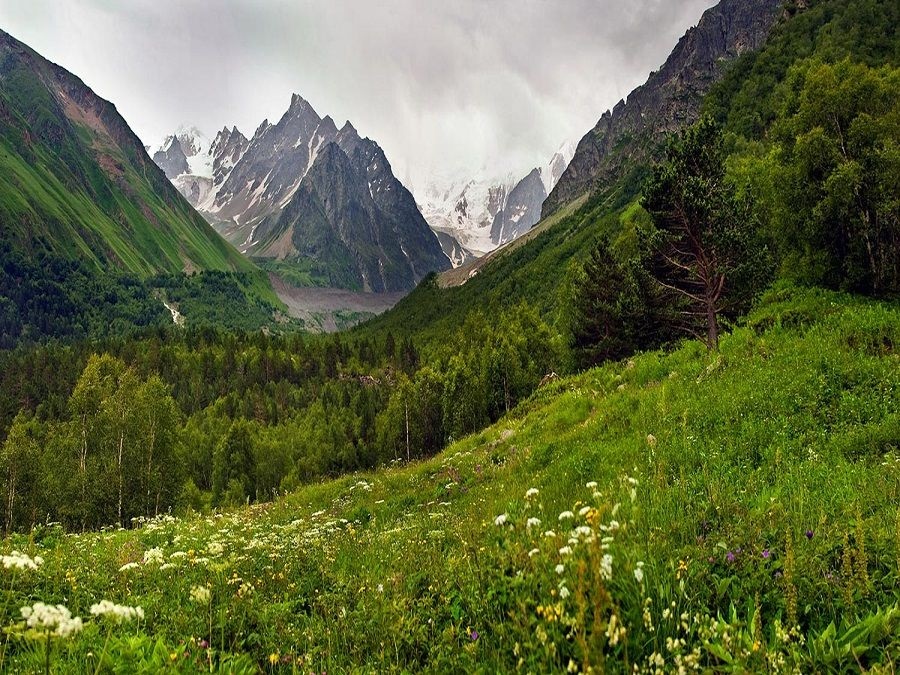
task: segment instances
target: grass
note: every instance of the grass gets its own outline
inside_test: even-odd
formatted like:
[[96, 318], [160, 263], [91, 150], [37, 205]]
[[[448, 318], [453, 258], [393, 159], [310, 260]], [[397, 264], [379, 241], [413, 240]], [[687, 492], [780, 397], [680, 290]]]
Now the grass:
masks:
[[74, 637], [51, 639], [53, 667], [60, 672], [183, 672], [201, 669], [228, 672], [445, 672], [678, 671], [894, 671], [900, 661], [900, 487], [900, 308], [820, 291], [774, 290], [747, 322], [725, 337], [717, 355], [690, 341], [671, 353], [651, 353], [546, 385], [491, 429], [457, 442], [431, 460], [303, 487], [277, 501], [222, 514], [158, 519], [133, 530], [66, 536], [52, 526], [5, 541], [4, 547], [44, 558], [37, 570], [3, 571], [3, 624], [10, 626], [3, 668], [41, 669], [46, 635], [22, 628], [18, 607], [38, 601], [64, 604], [83, 618], [100, 599], [143, 607], [145, 619], [118, 624], [94, 617]]

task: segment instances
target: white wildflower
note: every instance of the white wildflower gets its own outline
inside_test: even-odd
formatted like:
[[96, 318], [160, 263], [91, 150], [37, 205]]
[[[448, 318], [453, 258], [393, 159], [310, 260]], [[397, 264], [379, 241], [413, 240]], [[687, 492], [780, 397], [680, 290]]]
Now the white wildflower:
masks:
[[559, 549], [559, 554], [562, 556], [567, 556], [571, 554], [573, 549], [569, 546], [565, 546]]
[[190, 592], [190, 596], [191, 600], [200, 605], [208, 604], [211, 597], [211, 593], [209, 588], [205, 586], [194, 586]]
[[555, 568], [556, 573], [559, 575], [563, 574], [565, 570], [565, 566], [562, 564], [557, 564]]
[[43, 562], [43, 558], [39, 556], [32, 557], [15, 550], [8, 555], [0, 556], [0, 564], [7, 569], [13, 568], [18, 569], [23, 569], [36, 570]]
[[530, 499], [537, 496], [539, 494], [539, 490], [535, 488], [532, 487], [527, 490], [525, 494], [525, 499]]
[[51, 631], [59, 637], [67, 637], [82, 630], [82, 620], [78, 617], [73, 617], [69, 609], [62, 605], [48, 605], [38, 601], [31, 606], [22, 607], [20, 611], [22, 616], [26, 621], [27, 626], [34, 629]]
[[641, 567], [637, 567], [634, 571], [634, 576], [637, 582], [639, 583], [643, 583], [644, 575], [643, 569]]
[[575, 514], [571, 511], [564, 511], [559, 514], [559, 521], [561, 522], [568, 519], [573, 519]]
[[602, 557], [600, 565], [600, 569], [601, 575], [604, 579], [609, 580], [612, 578], [612, 571], [613, 559], [612, 555], [607, 553]]
[[583, 517], [585, 516], [591, 511], [592, 507], [588, 506], [584, 506], [578, 512], [579, 516]]
[[144, 564], [163, 564], [165, 557], [162, 551], [159, 547], [155, 547], [148, 550], [144, 553], [143, 560]]
[[556, 533], [552, 530], [548, 530], [543, 533], [543, 536], [547, 538], [554, 538], [556, 537]]
[[597, 488], [598, 484], [596, 481], [591, 481], [586, 484], [586, 488], [590, 490], [593, 490]]
[[564, 600], [569, 597], [570, 593], [569, 589], [565, 586], [561, 586], [559, 590], [559, 594], [560, 598]]
[[533, 527], [540, 527], [541, 523], [540, 519], [535, 517], [527, 518], [526, 526], [529, 530]]
[[534, 557], [535, 555], [539, 554], [539, 549], [535, 548], [533, 548], [528, 552], [529, 557]]
[[577, 526], [573, 531], [573, 535], [577, 537], [588, 537], [594, 532], [590, 527], [585, 525]]
[[136, 562], [130, 562], [123, 565], [119, 568], [119, 572], [129, 571], [130, 570], [139, 568], [139, 564]]
[[497, 516], [494, 520], [494, 524], [497, 526], [502, 526], [506, 524], [508, 519], [508, 514], [504, 513]]
[[108, 617], [118, 623], [129, 622], [136, 618], [142, 620], [144, 617], [144, 610], [139, 606], [134, 607], [125, 605], [119, 605], [107, 600], [104, 600], [91, 606], [90, 611], [91, 614], [98, 617]]

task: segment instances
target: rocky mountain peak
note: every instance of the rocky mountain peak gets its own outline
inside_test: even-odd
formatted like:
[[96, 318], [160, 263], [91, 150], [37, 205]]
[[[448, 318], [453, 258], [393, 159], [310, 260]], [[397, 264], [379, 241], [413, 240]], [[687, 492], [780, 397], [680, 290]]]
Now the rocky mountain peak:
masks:
[[183, 150], [182, 145], [176, 136], [172, 135], [167, 137], [164, 141], [161, 148], [153, 153], [153, 160], [165, 173], [170, 180], [190, 170], [187, 157]]

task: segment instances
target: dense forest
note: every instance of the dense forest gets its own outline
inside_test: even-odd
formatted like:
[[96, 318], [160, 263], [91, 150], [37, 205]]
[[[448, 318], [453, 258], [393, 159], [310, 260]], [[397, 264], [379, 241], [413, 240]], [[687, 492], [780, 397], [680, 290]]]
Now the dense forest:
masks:
[[0, 352], [0, 390], [4, 391], [2, 417], [5, 441], [0, 461], [5, 498], [3, 508], [7, 527], [25, 528], [49, 518], [76, 528], [128, 523], [137, 516], [270, 499], [300, 482], [392, 461], [420, 458], [440, 450], [450, 438], [459, 438], [496, 420], [529, 394], [547, 373], [559, 368], [560, 346], [534, 312], [521, 307], [489, 322], [484, 316], [473, 317], [453, 339], [422, 357], [411, 341], [388, 335], [381, 341], [330, 336], [240, 334], [209, 329], [158, 329], [151, 335]]

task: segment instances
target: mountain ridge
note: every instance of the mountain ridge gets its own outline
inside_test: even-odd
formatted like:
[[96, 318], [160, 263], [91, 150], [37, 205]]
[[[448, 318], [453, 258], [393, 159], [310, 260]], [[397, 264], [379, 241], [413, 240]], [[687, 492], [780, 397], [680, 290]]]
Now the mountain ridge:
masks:
[[96, 95], [80, 78], [48, 60], [4, 31], [0, 31], [0, 144], [4, 169], [0, 187], [0, 209], [10, 241], [23, 250], [38, 248], [69, 257], [83, 257], [99, 269], [110, 265], [143, 277], [162, 272], [178, 272], [211, 269], [253, 272], [255, 268], [232, 248], [191, 208], [147, 154], [144, 146], [112, 103]]
[[778, 17], [783, 4], [782, 0], [723, 0], [719, 4], [705, 11], [697, 24], [683, 36], [659, 70], [652, 72], [646, 82], [603, 114], [595, 126], [582, 137], [570, 163], [543, 205], [542, 216], [552, 215], [566, 204], [614, 179], [626, 163], [641, 163], [656, 156], [668, 134], [698, 119], [701, 100], [730, 63], [741, 54], [760, 48]]

